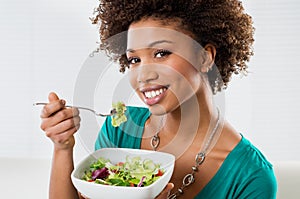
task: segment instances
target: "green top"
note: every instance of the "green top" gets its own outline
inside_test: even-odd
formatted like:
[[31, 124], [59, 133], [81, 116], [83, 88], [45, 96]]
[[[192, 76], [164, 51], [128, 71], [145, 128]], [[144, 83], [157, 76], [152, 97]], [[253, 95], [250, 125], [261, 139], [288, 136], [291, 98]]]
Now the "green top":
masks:
[[[216, 174], [195, 198], [198, 199], [220, 199], [224, 198], [228, 199], [235, 198], [241, 199], [245, 198], [252, 199], [256, 198], [261, 199], [271, 199], [276, 198], [277, 185], [272, 166], [258, 149], [253, 146], [243, 135], [241, 140], [238, 144], [229, 154]], [[112, 147], [129, 148], [139, 149], [141, 144], [141, 140], [145, 123], [151, 114], [148, 109], [140, 107], [127, 107], [127, 111], [126, 114], [128, 121], [116, 128], [111, 125], [111, 118], [108, 116], [99, 134], [95, 144], [95, 150], [102, 148]]]

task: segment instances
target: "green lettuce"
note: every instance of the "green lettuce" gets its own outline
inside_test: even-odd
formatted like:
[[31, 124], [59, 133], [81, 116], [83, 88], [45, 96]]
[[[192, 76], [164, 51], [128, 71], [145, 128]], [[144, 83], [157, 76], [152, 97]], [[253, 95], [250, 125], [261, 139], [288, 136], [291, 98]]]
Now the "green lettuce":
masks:
[[126, 107], [124, 103], [122, 102], [112, 103], [112, 108], [114, 109], [116, 113], [111, 116], [112, 118], [112, 122], [111, 120], [112, 126], [117, 127], [121, 125], [123, 123], [127, 121], [127, 118], [125, 114], [126, 110]]

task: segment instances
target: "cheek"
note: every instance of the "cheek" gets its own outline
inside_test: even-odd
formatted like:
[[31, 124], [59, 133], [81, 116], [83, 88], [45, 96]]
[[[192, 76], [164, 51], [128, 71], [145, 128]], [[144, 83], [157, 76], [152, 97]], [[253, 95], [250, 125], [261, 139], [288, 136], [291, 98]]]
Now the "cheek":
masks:
[[133, 70], [129, 69], [128, 73], [129, 81], [131, 86], [135, 91], [138, 87], [137, 76], [137, 73]]
[[194, 88], [199, 86], [201, 82], [201, 77], [200, 73], [197, 68], [196, 68], [192, 65], [189, 63], [185, 61], [177, 61], [176, 64], [173, 65], [172, 69], [176, 71], [180, 75], [179, 79], [184, 79], [186, 83], [190, 84], [190, 86]]
[[201, 81], [202, 81], [200, 73], [191, 65], [184, 63], [176, 62], [179, 64], [173, 65], [168, 67], [168, 74], [167, 71], [164, 75], [165, 79], [169, 78], [168, 82], [170, 82], [171, 86], [171, 88], [170, 86], [172, 92], [177, 98], [180, 102], [182, 102], [194, 95], [199, 91], [201, 85]]

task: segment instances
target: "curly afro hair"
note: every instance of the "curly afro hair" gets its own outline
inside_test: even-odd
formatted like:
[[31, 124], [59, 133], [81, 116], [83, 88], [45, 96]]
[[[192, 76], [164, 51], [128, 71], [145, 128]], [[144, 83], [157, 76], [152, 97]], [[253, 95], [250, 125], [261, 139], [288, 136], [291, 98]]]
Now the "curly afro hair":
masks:
[[[233, 73], [236, 74], [247, 74], [247, 63], [253, 54], [252, 46], [254, 41], [253, 35], [254, 29], [251, 16], [245, 13], [242, 4], [239, 0], [192, 0], [188, 1], [184, 0], [100, 0], [100, 4], [94, 11], [94, 17], [91, 18], [93, 24], [99, 24], [100, 42], [100, 47], [96, 50], [104, 50], [109, 57], [114, 61], [120, 63], [120, 71], [124, 72], [128, 64], [125, 53], [127, 40], [123, 37], [116, 37], [118, 34], [128, 30], [130, 24], [149, 17], [164, 21], [180, 20], [179, 28], [189, 32], [195, 37], [194, 39], [201, 45], [211, 44], [215, 46], [217, 53], [215, 59], [215, 67], [208, 74], [209, 83], [214, 93], [227, 87]], [[113, 36], [115, 37], [113, 41], [108, 40]]]

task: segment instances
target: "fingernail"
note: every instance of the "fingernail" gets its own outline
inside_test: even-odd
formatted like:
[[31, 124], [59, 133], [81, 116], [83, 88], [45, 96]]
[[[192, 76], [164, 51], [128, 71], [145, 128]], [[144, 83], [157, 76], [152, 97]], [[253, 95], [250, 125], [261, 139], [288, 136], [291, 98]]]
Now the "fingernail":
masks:
[[64, 106], [66, 103], [66, 101], [62, 99], [61, 102]]
[[174, 188], [174, 184], [173, 183], [169, 183], [171, 184], [170, 190]]

